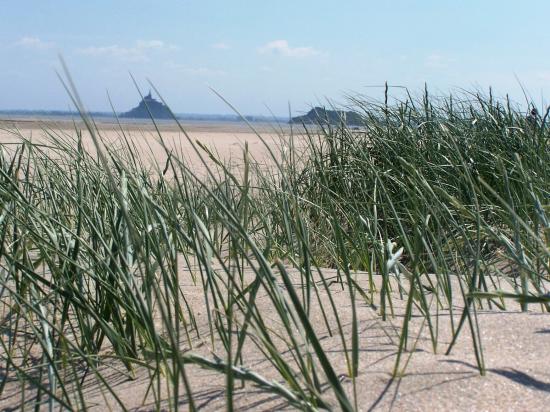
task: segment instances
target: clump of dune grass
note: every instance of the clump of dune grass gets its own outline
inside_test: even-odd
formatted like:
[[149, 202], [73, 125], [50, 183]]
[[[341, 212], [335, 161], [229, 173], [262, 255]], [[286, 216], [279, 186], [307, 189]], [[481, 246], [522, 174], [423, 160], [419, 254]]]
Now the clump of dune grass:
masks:
[[[409, 323], [413, 313], [423, 316], [435, 352], [438, 348], [437, 322], [433, 320], [433, 308], [447, 311], [454, 342], [464, 327], [469, 327], [480, 373], [486, 369], [475, 311], [482, 306], [505, 310], [509, 301], [519, 301], [525, 311], [530, 303], [548, 311], [550, 244], [549, 206], [550, 190], [547, 116], [530, 123], [522, 112], [508, 103], [477, 95], [462, 98], [432, 99], [427, 95], [390, 106], [361, 99], [350, 101], [364, 119], [364, 128], [350, 128], [343, 122], [295, 129], [296, 135], [281, 135], [281, 150], [268, 147], [273, 159], [269, 170], [257, 166], [244, 146], [242, 167], [237, 171], [187, 135], [207, 173], [197, 175], [180, 147], [166, 147], [167, 163], [145, 167], [129, 136], [122, 135], [119, 145], [106, 145], [92, 120], [85, 114], [73, 88], [69, 88], [95, 149], [84, 150], [81, 131], [68, 135], [45, 129], [45, 143], [34, 143], [21, 137], [22, 144], [0, 147], [0, 310], [2, 379], [0, 395], [15, 379], [22, 387], [19, 405], [85, 409], [88, 405], [84, 387], [90, 380], [114, 401], [114, 407], [126, 407], [107, 377], [111, 368], [120, 368], [129, 379], [145, 369], [155, 408], [176, 408], [182, 396], [194, 410], [193, 381], [187, 370], [196, 365], [224, 375], [227, 410], [233, 410], [235, 391], [243, 383], [277, 395], [291, 405], [307, 411], [327, 408], [358, 409], [355, 380], [361, 369], [359, 353], [360, 305], [371, 305], [383, 320], [393, 316], [394, 299], [406, 301], [394, 374], [402, 373], [401, 355], [410, 346]], [[319, 338], [324, 334], [337, 337], [351, 391], [342, 387], [341, 365], [332, 360]], [[252, 347], [269, 365], [270, 371], [249, 369], [247, 356]], [[346, 292], [350, 307], [345, 314], [337, 307], [333, 298], [335, 284]], [[311, 324], [311, 313], [317, 312], [323, 324]], [[327, 278], [325, 267], [336, 268], [336, 278]], [[190, 287], [200, 288], [199, 307]], [[306, 146], [294, 146], [299, 137]], [[156, 137], [164, 145], [161, 130]]]

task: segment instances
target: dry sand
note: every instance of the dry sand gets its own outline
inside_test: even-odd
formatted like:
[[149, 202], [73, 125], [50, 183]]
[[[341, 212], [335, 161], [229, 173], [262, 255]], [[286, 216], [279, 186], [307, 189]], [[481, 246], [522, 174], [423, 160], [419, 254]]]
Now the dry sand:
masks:
[[[439, 410], [443, 411], [546, 410], [550, 404], [550, 315], [540, 313], [533, 304], [531, 312], [521, 314], [512, 302], [509, 312], [479, 310], [478, 314], [487, 373], [484, 377], [478, 373], [469, 327], [465, 327], [450, 355], [444, 355], [450, 342], [451, 332], [448, 311], [442, 311], [435, 317], [439, 319], [437, 355], [434, 353], [428, 331], [418, 313], [411, 321], [409, 352], [405, 353], [400, 368], [404, 373], [400, 379], [392, 379], [405, 305], [394, 292], [395, 315], [384, 322], [379, 315], [379, 309], [360, 301], [358, 309], [360, 340], [360, 372], [356, 382], [359, 410], [404, 411]], [[225, 409], [224, 376], [192, 365], [188, 369], [196, 405], [205, 410], [221, 410]], [[329, 319], [334, 336], [327, 333], [319, 310], [313, 310], [309, 318], [315, 326], [321, 342], [349, 397], [353, 399], [353, 384], [346, 376], [347, 370], [341, 343], [333, 319]], [[257, 389], [249, 384], [243, 389], [237, 390], [234, 397], [236, 410], [270, 410], [291, 409], [281, 398]], [[182, 285], [197, 308], [204, 335], [203, 344], [194, 351], [208, 357], [214, 352], [223, 358], [223, 349], [219, 343], [214, 350], [208, 341], [206, 314], [198, 308], [202, 303], [202, 288], [193, 286], [183, 272]], [[137, 410], [150, 410], [153, 406], [150, 400], [143, 402], [148, 380], [145, 373], [136, 381], [121, 381], [118, 389], [129, 406]], [[247, 367], [269, 379], [280, 380], [266, 358], [253, 347], [247, 346], [244, 358]], [[351, 311], [348, 292], [334, 285], [332, 291], [349, 345], [351, 334]], [[257, 301], [261, 314], [269, 313], [270, 301], [265, 297]], [[276, 330], [282, 330], [280, 320], [274, 316], [268, 326]], [[331, 391], [327, 389], [326, 396], [335, 410], [339, 409]], [[367, 283], [366, 273], [357, 273], [357, 279], [364, 287]], [[94, 400], [100, 410], [105, 401], [97, 394]], [[182, 396], [179, 407], [188, 407], [187, 399]], [[321, 299], [328, 308], [326, 294], [321, 290]], [[335, 276], [335, 271], [325, 270], [325, 277]], [[456, 306], [455, 322], [459, 321], [460, 307]]]
[[[550, 406], [550, 315], [540, 312], [536, 305], [531, 305], [532, 312], [521, 313], [513, 303], [509, 312], [484, 309], [478, 311], [487, 375], [481, 377], [478, 372], [469, 331], [466, 326], [452, 353], [447, 356], [443, 354], [450, 340], [450, 330], [447, 311], [439, 313], [439, 344], [435, 355], [426, 328], [421, 328], [420, 317], [412, 319], [411, 343], [418, 339], [411, 353], [405, 353], [404, 365], [412, 352], [414, 352], [401, 379], [391, 379], [397, 351], [398, 334], [403, 321], [404, 301], [395, 306], [395, 317], [383, 322], [375, 308], [363, 303], [358, 308], [360, 335], [360, 372], [356, 384], [360, 410], [402, 410], [413, 411], [436, 410], [548, 410]], [[242, 142], [248, 142], [252, 154], [258, 159], [267, 159], [266, 149], [257, 136], [242, 125], [189, 124], [185, 127], [192, 137], [216, 148], [222, 156], [240, 156]], [[194, 366], [188, 366], [187, 373], [190, 378], [196, 405], [203, 410], [222, 410], [225, 406], [223, 375]], [[110, 381], [117, 393], [129, 408], [137, 410], [150, 410], [157, 407], [151, 394], [146, 396], [149, 380], [146, 370], [138, 371], [136, 379], [132, 381], [113, 369], [109, 371]], [[221, 347], [211, 348], [209, 341], [201, 288], [192, 284], [182, 268], [182, 285], [197, 315], [199, 326], [203, 333], [201, 339], [195, 339], [195, 352], [209, 357], [213, 351], [223, 356]], [[254, 388], [250, 383], [235, 392], [236, 410], [271, 410], [290, 409], [281, 398]], [[317, 310], [311, 317], [325, 349], [341, 377], [346, 391], [351, 395], [354, 387], [345, 374], [346, 370], [339, 336], [328, 336]], [[252, 347], [246, 347], [245, 365], [269, 379], [279, 379], [266, 358]], [[101, 393], [91, 378], [85, 389], [84, 396], [96, 410], [104, 410], [107, 405], [117, 409], [111, 395]], [[334, 296], [345, 326], [345, 333], [349, 333], [350, 310], [348, 292], [335, 289]], [[22, 392], [15, 383], [5, 388], [3, 397], [0, 401], [0, 409], [18, 408]], [[55, 128], [60, 124], [28, 122], [19, 122], [17, 126], [25, 137], [39, 138], [42, 127]], [[151, 142], [152, 128], [146, 125], [132, 125], [127, 127], [141, 143]], [[175, 143], [182, 138], [182, 134], [171, 126], [163, 126], [163, 135]], [[119, 133], [114, 126], [105, 124], [101, 126], [103, 136], [114, 140]], [[0, 142], [16, 142], [14, 135], [0, 130]], [[181, 409], [187, 409], [188, 403], [182, 387], [178, 402]], [[274, 135], [268, 136], [269, 128], [264, 126], [262, 130], [272, 144], [279, 144]], [[151, 144], [161, 163], [165, 157], [159, 146]], [[267, 311], [269, 302], [265, 299], [259, 301], [260, 307]], [[168, 407], [170, 401], [164, 398], [159, 405], [163, 408]], [[275, 317], [270, 326], [276, 329], [281, 326]], [[334, 398], [328, 390], [326, 396], [334, 402]], [[68, 133], [72, 126], [65, 123], [64, 127]], [[1, 127], [14, 127], [5, 123]]]

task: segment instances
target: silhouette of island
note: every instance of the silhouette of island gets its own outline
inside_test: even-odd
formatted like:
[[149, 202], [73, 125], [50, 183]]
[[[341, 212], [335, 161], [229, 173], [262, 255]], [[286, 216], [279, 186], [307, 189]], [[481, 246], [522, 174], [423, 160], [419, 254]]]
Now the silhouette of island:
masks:
[[306, 124], [329, 124], [333, 125], [340, 124], [344, 121], [346, 125], [353, 126], [357, 126], [364, 125], [365, 121], [358, 113], [351, 111], [330, 110], [320, 107], [315, 107], [306, 114], [302, 116], [292, 117], [289, 123]]
[[121, 114], [120, 117], [124, 118], [149, 119], [152, 117], [156, 119], [172, 119], [173, 116], [167, 106], [161, 102], [155, 99], [151, 95], [150, 91], [149, 94], [144, 97], [137, 107], [134, 108], [127, 112]]

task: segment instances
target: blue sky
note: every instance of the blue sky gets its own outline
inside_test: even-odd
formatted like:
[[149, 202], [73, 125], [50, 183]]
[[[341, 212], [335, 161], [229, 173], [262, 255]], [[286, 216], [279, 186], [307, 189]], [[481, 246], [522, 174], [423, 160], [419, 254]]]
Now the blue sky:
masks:
[[133, 107], [139, 98], [129, 75], [129, 71], [146, 91], [149, 77], [175, 111], [193, 113], [227, 113], [231, 110], [210, 91], [209, 87], [216, 89], [244, 113], [257, 114], [268, 113], [266, 106], [279, 115], [287, 114], [289, 102], [294, 112], [306, 110], [309, 106], [327, 98], [340, 102], [347, 93], [359, 93], [381, 98], [383, 90], [367, 86], [382, 85], [385, 81], [419, 91], [426, 81], [433, 93], [446, 93], [450, 90], [494, 87], [496, 95], [508, 93], [516, 100], [523, 98], [516, 75], [538, 104], [550, 96], [550, 32], [548, 25], [550, 2], [533, 0], [526, 4], [518, 1], [340, 1], [194, 1], [103, 0], [90, 2], [33, 0], [1, 3], [0, 26], [0, 109], [69, 109], [69, 100], [55, 73], [60, 68], [58, 53], [64, 56], [87, 107], [91, 110], [109, 110], [107, 90], [117, 110], [123, 111]]

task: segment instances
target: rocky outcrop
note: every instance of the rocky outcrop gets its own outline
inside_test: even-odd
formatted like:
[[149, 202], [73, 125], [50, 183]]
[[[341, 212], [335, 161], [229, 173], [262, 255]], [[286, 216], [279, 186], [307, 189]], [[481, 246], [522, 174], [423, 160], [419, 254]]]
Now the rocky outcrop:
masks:
[[315, 107], [309, 111], [306, 115], [294, 117], [289, 122], [299, 124], [330, 124], [334, 125], [344, 123], [350, 126], [357, 126], [364, 125], [365, 121], [357, 112], [349, 111], [327, 110], [321, 107]]

